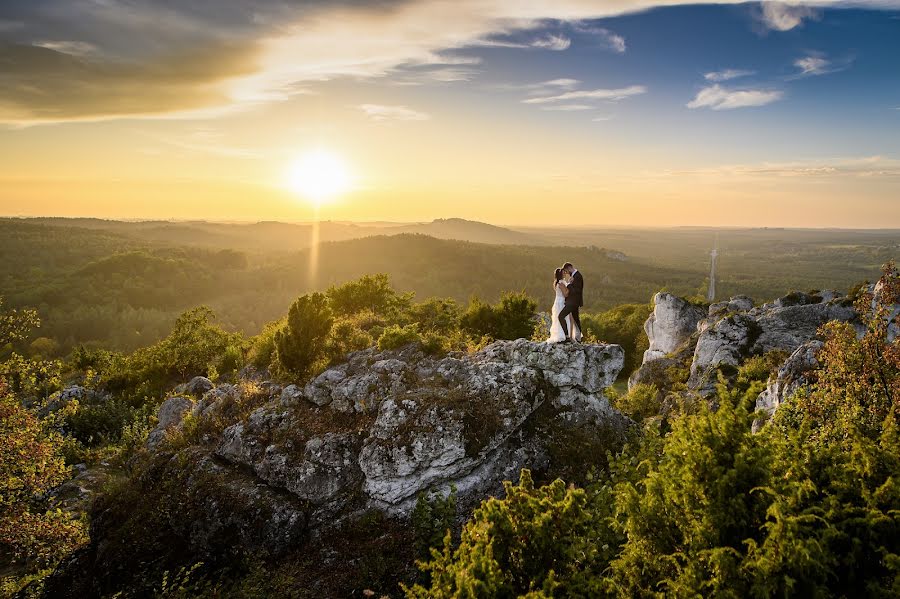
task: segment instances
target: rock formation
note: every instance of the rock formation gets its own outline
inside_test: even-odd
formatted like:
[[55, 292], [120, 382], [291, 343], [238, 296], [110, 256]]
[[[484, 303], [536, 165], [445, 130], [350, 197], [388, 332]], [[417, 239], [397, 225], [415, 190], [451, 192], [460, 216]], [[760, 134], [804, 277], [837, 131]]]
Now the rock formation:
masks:
[[803, 386], [810, 383], [816, 370], [819, 366], [817, 354], [824, 344], [819, 340], [812, 340], [805, 343], [796, 349], [779, 369], [774, 379], [769, 380], [766, 388], [758, 397], [756, 403], [756, 410], [762, 412], [764, 416], [754, 421], [753, 426], [754, 432], [758, 430], [783, 402]]
[[828, 292], [827, 295], [798, 293], [792, 293], [771, 303], [745, 311], [717, 313], [711, 309], [711, 315], [703, 325], [694, 353], [688, 386], [706, 396], [714, 392], [718, 373], [724, 366], [726, 370], [737, 368], [747, 357], [774, 351], [792, 352], [815, 337], [819, 327], [830, 321], [856, 321], [857, 315], [856, 310], [842, 302], [837, 292]]
[[[127, 529], [138, 529], [152, 547], [175, 547], [198, 560], [230, 559], [226, 555], [282, 556], [353, 516], [373, 511], [404, 519], [424, 491], [447, 494], [454, 487], [461, 510], [469, 510], [486, 497], [501, 492], [503, 480], [515, 480], [521, 468], [530, 467], [537, 477], [553, 478], [572, 465], [583, 471], [585, 460], [601, 460], [622, 445], [630, 421], [610, 406], [604, 394], [624, 366], [621, 346], [601, 344], [548, 344], [519, 340], [497, 342], [476, 353], [431, 357], [412, 346], [395, 351], [362, 350], [302, 386], [249, 382], [209, 388], [198, 401], [177, 395], [163, 402], [140, 476], [132, 480], [150, 517], [121, 510], [122, 501], [96, 502], [92, 519], [91, 545], [71, 564], [62, 568], [49, 587], [80, 589], [90, 580], [90, 592], [107, 591], [104, 581], [123, 582], [130, 560], [142, 560], [139, 547], [120, 557]], [[187, 414], [193, 414], [192, 430], [173, 436]], [[149, 527], [146, 517], [165, 519]]]
[[731, 378], [747, 358], [777, 351], [790, 356], [760, 396], [757, 407], [770, 414], [788, 397], [808, 381], [808, 377], [817, 366], [815, 355], [822, 343], [815, 338], [819, 327], [831, 320], [850, 322], [859, 327], [857, 314], [851, 303], [834, 291], [823, 291], [814, 294], [795, 292], [758, 307], [747, 296], [738, 296], [710, 305], [706, 315], [698, 315], [699, 309], [683, 300], [661, 292], [654, 297], [654, 310], [644, 326], [651, 344], [642, 365], [629, 379], [629, 387], [642, 383], [664, 385], [670, 370], [690, 370], [685, 381], [687, 393], [709, 398], [714, 395], [719, 374]]
[[645, 331], [650, 342], [649, 349], [644, 352], [643, 364], [661, 358], [677, 350], [687, 342], [697, 329], [697, 325], [706, 315], [705, 310], [683, 299], [664, 292], [659, 292], [653, 297], [654, 309], [644, 326]]

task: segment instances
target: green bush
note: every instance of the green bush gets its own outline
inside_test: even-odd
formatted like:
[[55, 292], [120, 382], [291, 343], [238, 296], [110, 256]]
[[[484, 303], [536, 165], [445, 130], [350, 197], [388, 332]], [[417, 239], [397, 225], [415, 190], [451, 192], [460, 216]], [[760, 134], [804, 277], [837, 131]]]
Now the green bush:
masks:
[[270, 368], [273, 364], [275, 359], [276, 353], [275, 339], [276, 333], [286, 325], [286, 317], [278, 320], [267, 323], [260, 334], [251, 339], [248, 360], [254, 367], [261, 370]]
[[662, 396], [655, 384], [636, 384], [623, 395], [611, 394], [612, 403], [614, 407], [637, 422], [659, 415], [662, 408]]
[[592, 314], [584, 313], [581, 317], [583, 332], [585, 336], [598, 341], [621, 345], [625, 353], [625, 364], [619, 378], [626, 378], [641, 365], [644, 351], [649, 348], [649, 341], [644, 330], [644, 324], [652, 311], [652, 304], [624, 304], [606, 311]]
[[406, 345], [413, 343], [421, 344], [422, 338], [418, 331], [418, 326], [415, 324], [405, 326], [393, 325], [386, 327], [378, 340], [378, 349], [382, 351], [398, 349]]
[[460, 324], [463, 329], [477, 337], [486, 336], [499, 340], [503, 339], [510, 340], [522, 338], [530, 338], [534, 329], [533, 321], [537, 305], [536, 301], [523, 292], [518, 293], [507, 293], [502, 296], [500, 302], [494, 305], [487, 304], [476, 298], [472, 299], [467, 309], [460, 319]]
[[275, 333], [276, 359], [282, 371], [297, 379], [303, 379], [309, 376], [322, 366], [327, 354], [327, 341], [331, 333], [334, 321], [327, 297], [319, 292], [299, 297], [291, 306], [285, 326]]

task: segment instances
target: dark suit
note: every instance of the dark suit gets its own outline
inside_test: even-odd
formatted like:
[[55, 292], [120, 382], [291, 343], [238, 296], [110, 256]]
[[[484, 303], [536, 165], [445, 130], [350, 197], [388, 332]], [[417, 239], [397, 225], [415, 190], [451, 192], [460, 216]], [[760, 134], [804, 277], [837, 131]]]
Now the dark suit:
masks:
[[568, 293], [563, 310], [559, 313], [559, 318], [564, 334], [568, 339], [569, 333], [566, 321], [569, 314], [573, 316], [573, 320], [579, 331], [582, 329], [580, 319], [579, 308], [583, 306], [583, 290], [584, 284], [583, 277], [580, 272], [576, 270], [572, 277], [572, 281], [568, 284]]

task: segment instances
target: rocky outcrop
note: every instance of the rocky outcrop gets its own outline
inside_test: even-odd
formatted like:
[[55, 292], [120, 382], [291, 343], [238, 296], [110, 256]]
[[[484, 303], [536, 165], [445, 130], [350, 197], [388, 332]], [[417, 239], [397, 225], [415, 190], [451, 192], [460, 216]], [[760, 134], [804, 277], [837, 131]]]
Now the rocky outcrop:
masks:
[[[236, 559], [287, 559], [296, 552], [320, 551], [319, 540], [373, 511], [409, 529], [404, 520], [422, 492], [447, 493], [455, 487], [460, 515], [488, 496], [502, 492], [502, 482], [518, 478], [520, 468], [530, 467], [538, 481], [576, 470], [584, 475], [587, 463], [602, 463], [608, 451], [618, 451], [632, 422], [612, 408], [603, 393], [623, 368], [624, 354], [618, 345], [547, 344], [522, 340], [497, 342], [476, 353], [431, 357], [412, 346], [395, 351], [364, 350], [305, 384], [282, 387], [256, 379], [210, 388], [196, 401], [184, 396], [169, 397], [159, 408], [159, 424], [148, 441], [149, 450], [132, 465], [136, 474], [127, 487], [118, 486], [129, 498], [100, 496], [94, 499], [90, 545], [60, 569], [47, 586], [53, 596], [100, 596], [140, 580], [140, 569], [147, 559], [168, 563], [232, 563]], [[182, 425], [188, 413], [196, 419], [184, 435], [172, 436], [166, 433]]]
[[[663, 397], [676, 386], [678, 397], [702, 397], [713, 401], [719, 374], [731, 379], [746, 359], [772, 352], [780, 352], [790, 356], [760, 396], [758, 407], [769, 414], [801, 386], [816, 367], [815, 354], [821, 345], [816, 339], [819, 328], [829, 321], [850, 322], [862, 333], [857, 313], [850, 302], [838, 292], [826, 290], [814, 293], [794, 292], [756, 308], [752, 299], [743, 295], [711, 304], [706, 315], [698, 320], [693, 306], [667, 294], [657, 294], [653, 313], [645, 325], [651, 349], [646, 352], [644, 364], [629, 377], [629, 388], [639, 384], [655, 384]], [[696, 330], [688, 332], [693, 321]], [[896, 306], [893, 314], [900, 312]], [[868, 291], [874, 293], [874, 285]]]
[[643, 355], [643, 364], [662, 358], [680, 348], [687, 342], [697, 329], [697, 325], [706, 315], [706, 311], [702, 308], [669, 293], [659, 292], [653, 297], [654, 309], [644, 326], [650, 345]]
[[[495, 343], [475, 354], [432, 359], [412, 347], [389, 353], [372, 349], [352, 354], [347, 362], [327, 370], [302, 388], [292, 385], [284, 388], [277, 401], [254, 412], [249, 418], [226, 429], [214, 454], [224, 461], [249, 468], [266, 484], [284, 489], [312, 505], [316, 514], [329, 517], [360, 497], [370, 506], [401, 514], [409, 510], [421, 491], [455, 488], [461, 497], [483, 497], [523, 467], [547, 465], [546, 440], [525, 430], [538, 424], [622, 430], [628, 422], [610, 406], [602, 391], [614, 382], [623, 365], [624, 355], [619, 345], [554, 345], [521, 340]], [[308, 410], [316, 410], [318, 420], [332, 421], [327, 433], [318, 432]], [[550, 416], [537, 414], [546, 404]]]
[[695, 348], [688, 386], [703, 395], [714, 393], [718, 373], [724, 368], [726, 373], [736, 368], [748, 357], [774, 351], [792, 352], [805, 343], [815, 338], [819, 327], [832, 320], [849, 322], [857, 319], [856, 310], [842, 302], [835, 291], [815, 295], [796, 292], [768, 304], [742, 312], [719, 311], [716, 304], [710, 309], [710, 316], [704, 324]]
[[813, 340], [805, 343], [796, 349], [779, 369], [775, 377], [769, 380], [766, 388], [758, 397], [756, 403], [756, 410], [764, 415], [753, 422], [754, 433], [758, 430], [784, 401], [795, 393], [802, 387], [810, 383], [816, 370], [819, 366], [817, 355], [823, 346], [823, 342], [819, 340]]

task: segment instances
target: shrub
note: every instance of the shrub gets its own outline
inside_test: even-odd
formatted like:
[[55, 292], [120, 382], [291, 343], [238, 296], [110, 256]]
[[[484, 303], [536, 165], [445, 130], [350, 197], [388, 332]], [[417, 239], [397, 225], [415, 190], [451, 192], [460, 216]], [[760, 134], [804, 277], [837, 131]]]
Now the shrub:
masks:
[[291, 305], [285, 326], [275, 334], [276, 359], [281, 369], [288, 375], [298, 379], [306, 378], [322, 366], [327, 353], [326, 342], [332, 330], [334, 320], [326, 295], [319, 293], [301, 296]]
[[487, 304], [476, 298], [472, 299], [465, 313], [461, 316], [460, 324], [463, 329], [476, 336], [488, 336], [494, 339], [509, 339], [530, 338], [534, 329], [533, 321], [537, 305], [536, 301], [523, 292], [504, 294], [498, 304], [493, 305]]
[[387, 327], [378, 339], [378, 349], [382, 351], [396, 349], [412, 343], [422, 343], [422, 338], [418, 331], [418, 326], [414, 324], [405, 326], [393, 325]]
[[23, 563], [33, 568], [42, 568], [54, 562], [86, 540], [85, 526], [70, 514], [49, 508], [45, 501], [36, 500], [67, 479], [68, 473], [62, 455], [62, 438], [58, 433], [47, 431], [39, 420], [21, 405], [0, 380], [0, 553], [16, 562]]
[[584, 337], [608, 343], [621, 345], [625, 353], [625, 364], [619, 378], [626, 378], [641, 365], [644, 351], [649, 348], [649, 341], [644, 330], [644, 324], [652, 311], [652, 304], [623, 304], [606, 311], [594, 314], [582, 314], [581, 318]]
[[260, 334], [251, 339], [248, 360], [254, 367], [261, 370], [270, 368], [273, 364], [276, 354], [275, 337], [277, 332], [286, 325], [286, 319], [284, 318], [267, 323]]
[[637, 422], [660, 414], [662, 407], [662, 396], [655, 384], [637, 384], [622, 395], [612, 395], [611, 399], [614, 407]]

